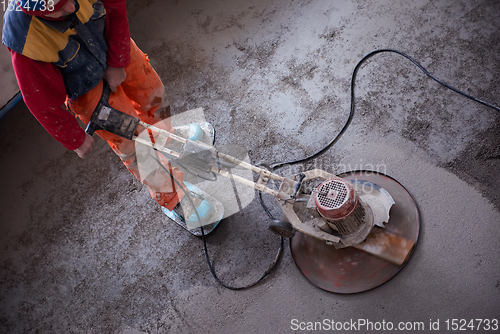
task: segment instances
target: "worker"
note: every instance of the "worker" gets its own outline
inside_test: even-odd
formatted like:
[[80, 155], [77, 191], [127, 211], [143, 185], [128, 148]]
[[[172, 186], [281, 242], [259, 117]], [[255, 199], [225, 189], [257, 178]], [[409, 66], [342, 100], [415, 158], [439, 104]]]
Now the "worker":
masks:
[[[4, 17], [2, 41], [9, 49], [15, 74], [26, 105], [47, 132], [69, 150], [73, 150], [81, 158], [86, 157], [92, 149], [95, 140], [78, 125], [75, 115], [84, 123], [88, 125], [91, 115], [101, 98], [103, 90], [103, 78], [109, 85], [111, 92], [108, 103], [114, 108], [171, 132], [174, 131], [169, 119], [169, 109], [166, 105], [165, 89], [158, 75], [149, 63], [149, 59], [130, 38], [125, 0], [16, 0], [10, 2]], [[134, 176], [149, 187], [151, 196], [168, 212], [178, 205], [187, 189], [183, 182], [183, 173], [171, 166], [163, 156], [158, 157], [166, 168], [159, 168], [149, 175], [140, 175], [136, 153], [135, 142], [101, 130], [96, 133], [107, 142]], [[171, 175], [178, 181], [172, 182]]]

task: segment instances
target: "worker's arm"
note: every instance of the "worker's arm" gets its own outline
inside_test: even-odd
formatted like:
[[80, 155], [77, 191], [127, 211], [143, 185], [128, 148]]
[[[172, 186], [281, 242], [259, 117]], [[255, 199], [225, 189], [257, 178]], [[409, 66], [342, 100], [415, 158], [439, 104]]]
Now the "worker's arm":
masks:
[[88, 154], [93, 149], [94, 143], [92, 136], [87, 133], [85, 133], [85, 139], [81, 146], [78, 148], [74, 150], [80, 158], [85, 158]]
[[112, 91], [116, 91], [116, 87], [120, 85], [125, 80], [126, 76], [124, 68], [130, 64], [130, 37], [127, 13], [126, 10], [126, 0], [102, 0], [106, 10], [106, 31], [105, 31], [108, 48], [107, 59], [107, 63], [108, 67], [104, 77], [108, 83]]
[[80, 148], [85, 140], [85, 133], [76, 120], [75, 115], [66, 110], [64, 104], [66, 97], [65, 86], [59, 69], [53, 64], [33, 60], [10, 49], [13, 65], [19, 86], [25, 103], [34, 116], [47, 131], [48, 133], [68, 149], [73, 150]]

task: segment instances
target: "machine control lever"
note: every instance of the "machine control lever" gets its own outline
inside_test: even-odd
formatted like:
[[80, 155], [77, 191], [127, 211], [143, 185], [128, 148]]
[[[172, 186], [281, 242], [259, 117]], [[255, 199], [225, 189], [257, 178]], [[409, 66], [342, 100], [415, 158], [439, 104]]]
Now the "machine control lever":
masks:
[[306, 176], [304, 173], [301, 173], [297, 176], [299, 176], [299, 178], [296, 184], [293, 192], [290, 197], [294, 199], [296, 199], [297, 195], [299, 191], [303, 181]]

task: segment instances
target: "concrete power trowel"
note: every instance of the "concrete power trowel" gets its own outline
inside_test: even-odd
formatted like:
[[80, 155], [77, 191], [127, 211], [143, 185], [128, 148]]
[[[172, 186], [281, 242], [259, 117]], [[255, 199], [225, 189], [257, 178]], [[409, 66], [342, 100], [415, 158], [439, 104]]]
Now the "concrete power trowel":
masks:
[[[416, 203], [406, 189], [395, 180], [383, 174], [370, 171], [355, 171], [336, 175], [317, 169], [284, 177], [226, 154], [219, 152], [215, 146], [181, 137], [159, 128], [112, 108], [107, 102], [107, 98], [103, 98], [95, 110], [86, 131], [91, 135], [97, 130], [105, 130], [125, 138], [135, 140], [163, 154], [171, 161], [179, 161], [193, 169], [218, 174], [275, 197], [283, 213], [283, 218], [270, 224], [269, 228], [278, 235], [289, 238], [293, 258], [298, 268], [311, 283], [324, 290], [339, 293], [353, 293], [365, 291], [379, 286], [397, 274], [410, 258], [419, 234], [420, 217]], [[235, 166], [252, 171], [259, 176], [256, 182], [234, 174], [229, 166]], [[137, 133], [140, 127], [155, 132], [158, 138], [155, 143], [142, 140]], [[176, 151], [163, 145], [168, 139], [178, 143]], [[271, 179], [278, 185], [278, 190], [271, 189], [268, 184]], [[212, 220], [205, 222], [201, 220], [198, 227], [213, 224]]]

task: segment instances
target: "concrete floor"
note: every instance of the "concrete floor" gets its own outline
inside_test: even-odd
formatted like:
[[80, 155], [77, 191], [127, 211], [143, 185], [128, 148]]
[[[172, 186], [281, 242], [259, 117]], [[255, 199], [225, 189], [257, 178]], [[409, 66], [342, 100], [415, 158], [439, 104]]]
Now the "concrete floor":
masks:
[[[356, 83], [356, 115], [350, 128], [335, 146], [312, 163], [280, 169], [282, 175], [316, 167], [333, 172], [377, 167], [403, 184], [418, 202], [422, 219], [417, 249], [406, 267], [388, 283], [367, 292], [351, 295], [332, 294], [312, 286], [295, 266], [286, 242], [284, 255], [274, 272], [256, 287], [243, 291], [229, 291], [216, 283], [206, 265], [201, 241], [169, 221], [139, 182], [135, 180], [101, 139], [91, 157], [83, 160], [63, 148], [44, 132], [22, 103], [0, 120], [1, 180], [0, 333], [298, 333], [309, 322], [365, 320], [374, 323], [424, 323], [421, 332], [431, 332], [431, 322], [439, 321], [439, 332], [447, 332], [446, 319], [500, 319], [500, 176], [500, 112], [465, 99], [431, 81], [406, 59], [394, 54], [379, 54], [367, 61], [360, 69]], [[305, 156], [321, 148], [338, 132], [348, 116], [350, 75], [357, 62], [371, 50], [389, 47], [404, 51], [422, 63], [432, 74], [478, 98], [500, 105], [500, 1], [355, 1], [221, 0], [203, 1], [129, 0], [130, 32], [164, 80], [175, 114], [202, 106], [206, 118], [217, 128], [217, 144], [242, 146], [253, 163], [271, 163]], [[279, 246], [279, 238], [267, 231], [267, 217], [254, 197], [243, 210], [224, 220], [208, 238], [209, 251], [221, 279], [234, 285], [248, 284], [264, 272]], [[357, 332], [376, 332], [362, 326]]]

